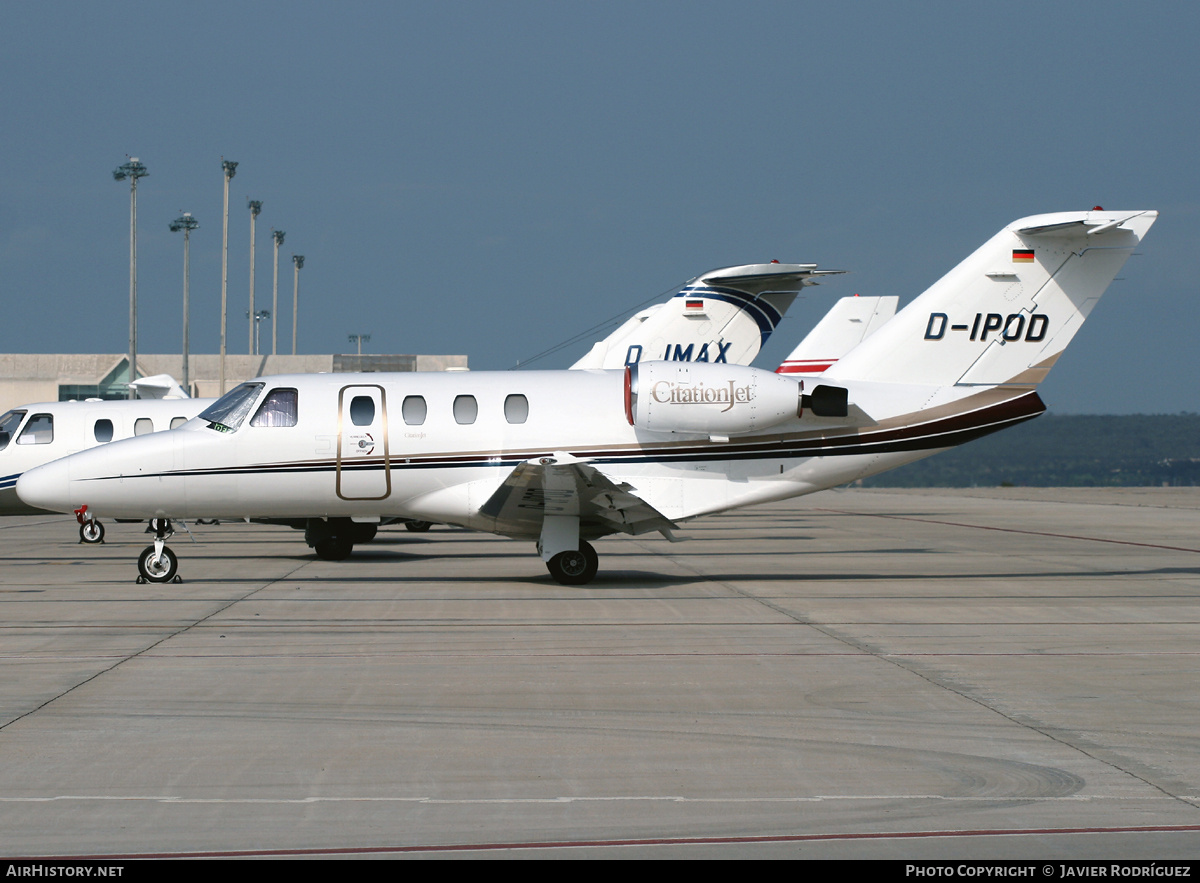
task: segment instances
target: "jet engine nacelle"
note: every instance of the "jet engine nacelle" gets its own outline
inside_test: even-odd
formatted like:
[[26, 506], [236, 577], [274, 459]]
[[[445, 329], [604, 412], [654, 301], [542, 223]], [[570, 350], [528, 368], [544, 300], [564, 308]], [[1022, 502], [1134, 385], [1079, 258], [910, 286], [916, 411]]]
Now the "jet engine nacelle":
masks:
[[651, 431], [685, 433], [703, 433], [724, 436], [754, 432], [799, 417], [802, 386], [794, 379], [763, 370], [737, 365], [657, 361], [633, 364], [626, 369], [625, 388], [626, 417], [631, 425]]

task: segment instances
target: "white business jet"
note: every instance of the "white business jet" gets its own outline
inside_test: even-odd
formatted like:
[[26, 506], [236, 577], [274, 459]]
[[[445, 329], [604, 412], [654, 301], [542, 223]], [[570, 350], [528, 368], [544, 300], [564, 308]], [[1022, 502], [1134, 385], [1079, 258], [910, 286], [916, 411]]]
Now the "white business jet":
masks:
[[[754, 358], [804, 286], [817, 284], [819, 279], [842, 271], [817, 269], [816, 265], [772, 263], [718, 268], [687, 282], [674, 297], [637, 314], [606, 338], [594, 344], [588, 356], [572, 367], [621, 367], [625, 360], [638, 361], [644, 352], [664, 353], [675, 360], [747, 364]], [[31, 403], [0, 414], [0, 516], [39, 514], [46, 512], [21, 502], [14, 488], [21, 474], [37, 466], [101, 444], [180, 426], [216, 400], [191, 398], [169, 374], [144, 377], [132, 383], [138, 397], [134, 400]], [[90, 510], [76, 512], [81, 542], [102, 543], [106, 529]], [[374, 536], [374, 525], [334, 522], [346, 539], [361, 541]], [[337, 552], [342, 546], [329, 546], [329, 521], [324, 521], [311, 532], [321, 540], [320, 548]], [[429, 529], [429, 522], [406, 520], [406, 526], [415, 530]], [[308, 518], [287, 520], [304, 528]]]
[[[169, 375], [154, 375], [131, 384], [143, 398], [115, 401], [76, 401], [31, 403], [0, 414], [0, 516], [42, 514], [48, 511], [23, 503], [17, 496], [15, 485], [23, 472], [61, 457], [102, 444], [181, 426], [215, 401], [211, 399], [190, 399]], [[105, 528], [86, 511], [78, 514], [81, 541], [96, 544], [103, 540]]]
[[[113, 443], [27, 472], [17, 484], [21, 499], [40, 508], [67, 512], [86, 504], [97, 513], [119, 517], [314, 516], [372, 522], [390, 515], [442, 522], [535, 542], [554, 580], [577, 586], [593, 579], [599, 562], [590, 541], [613, 533], [671, 532], [682, 522], [702, 515], [807, 494], [881, 472], [1032, 418], [1046, 409], [1035, 390], [1158, 215], [1150, 211], [1108, 212], [1098, 209], [1027, 217], [1010, 224], [823, 373], [796, 376], [723, 363], [650, 361], [610, 370], [436, 374], [294, 375], [259, 379], [237, 387], [179, 430]], [[141, 555], [139, 569], [145, 579], [162, 582], [175, 577], [178, 561], [161, 534]]]

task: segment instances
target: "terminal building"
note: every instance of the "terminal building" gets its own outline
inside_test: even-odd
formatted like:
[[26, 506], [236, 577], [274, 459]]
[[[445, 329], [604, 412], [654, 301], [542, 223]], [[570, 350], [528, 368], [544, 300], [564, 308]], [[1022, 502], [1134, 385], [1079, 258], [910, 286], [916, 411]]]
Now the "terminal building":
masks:
[[[0, 413], [21, 405], [38, 402], [97, 399], [116, 400], [128, 398], [129, 360], [127, 354], [0, 354]], [[321, 355], [229, 355], [225, 358], [225, 391], [254, 377], [294, 373], [387, 372], [467, 370], [467, 355], [343, 354]], [[220, 357], [215, 354], [190, 354], [187, 393], [196, 398], [215, 397], [220, 394]], [[137, 358], [138, 378], [166, 374], [182, 382], [182, 355], [139, 354]]]

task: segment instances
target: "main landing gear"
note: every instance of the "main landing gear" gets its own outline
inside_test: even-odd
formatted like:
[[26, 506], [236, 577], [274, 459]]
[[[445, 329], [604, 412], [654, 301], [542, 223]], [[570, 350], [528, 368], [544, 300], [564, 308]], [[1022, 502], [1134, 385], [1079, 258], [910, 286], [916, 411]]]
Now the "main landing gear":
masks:
[[377, 523], [355, 522], [348, 518], [338, 518], [320, 519], [314, 518], [307, 520], [305, 528], [305, 541], [314, 551], [318, 558], [325, 560], [343, 560], [349, 557], [355, 544], [368, 542], [375, 538], [378, 528]]
[[546, 563], [550, 575], [560, 584], [573, 586], [587, 584], [595, 577], [598, 570], [598, 556], [594, 549], [588, 542], [580, 540], [579, 549], [560, 552], [552, 556]]
[[174, 533], [169, 519], [163, 518], [150, 519], [149, 529], [155, 533], [155, 539], [152, 545], [147, 547], [141, 554], [138, 561], [139, 576], [136, 583], [164, 583], [181, 581], [177, 575], [178, 567], [178, 559], [174, 552], [166, 547], [165, 543]]

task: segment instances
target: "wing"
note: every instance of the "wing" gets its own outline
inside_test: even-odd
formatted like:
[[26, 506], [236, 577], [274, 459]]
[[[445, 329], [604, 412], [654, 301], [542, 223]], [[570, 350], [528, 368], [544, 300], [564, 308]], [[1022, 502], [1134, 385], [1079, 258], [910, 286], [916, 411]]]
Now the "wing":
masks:
[[669, 532], [675, 525], [652, 506], [633, 492], [637, 489], [627, 483], [614, 481], [586, 461], [557, 451], [553, 456], [532, 459], [519, 464], [480, 509], [480, 514], [496, 519], [496, 533], [513, 536], [539, 536], [546, 516], [578, 516], [580, 537], [587, 539], [614, 533], [641, 534], [653, 531]]

